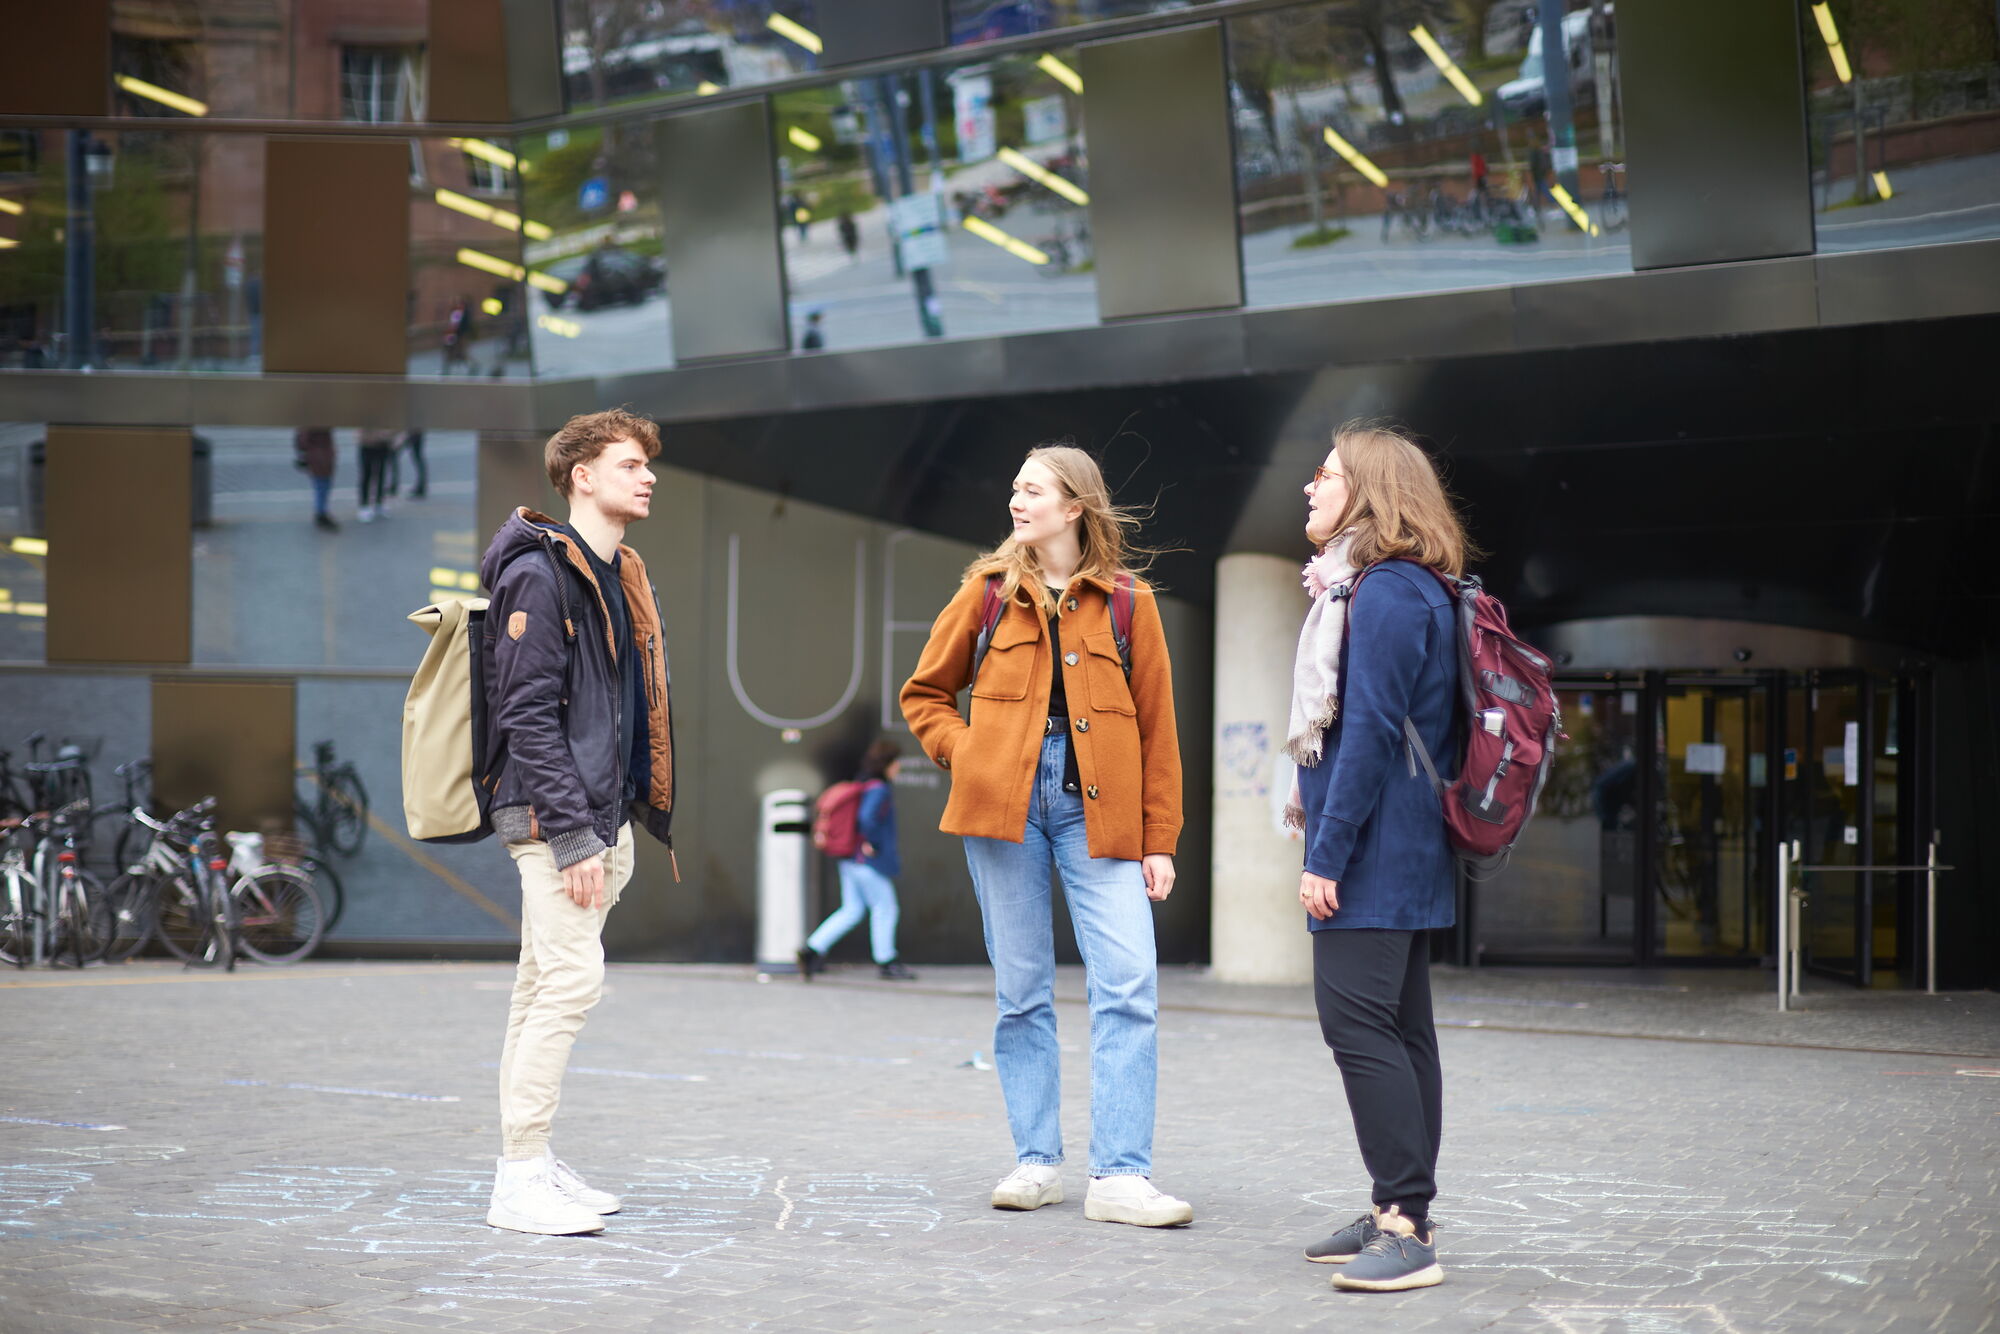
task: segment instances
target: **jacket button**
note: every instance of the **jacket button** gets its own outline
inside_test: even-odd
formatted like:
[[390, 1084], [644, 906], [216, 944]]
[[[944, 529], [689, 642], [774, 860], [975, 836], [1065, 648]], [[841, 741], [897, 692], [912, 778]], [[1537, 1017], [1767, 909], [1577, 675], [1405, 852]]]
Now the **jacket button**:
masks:
[[1087, 796], [1093, 799], [1099, 798], [1099, 790], [1097, 786], [1093, 785], [1086, 788]]
[[1076, 729], [1080, 732], [1088, 732], [1090, 725], [1088, 718], [1078, 718], [1075, 722]]
[[1065, 653], [1064, 660], [1067, 665], [1076, 665], [1078, 661], [1078, 655], [1073, 652]]
[[1076, 598], [1072, 597], [1066, 600], [1066, 609], [1072, 612], [1077, 610], [1079, 605]]
[[950, 769], [950, 761], [940, 755], [937, 760], [939, 767], [945, 769]]

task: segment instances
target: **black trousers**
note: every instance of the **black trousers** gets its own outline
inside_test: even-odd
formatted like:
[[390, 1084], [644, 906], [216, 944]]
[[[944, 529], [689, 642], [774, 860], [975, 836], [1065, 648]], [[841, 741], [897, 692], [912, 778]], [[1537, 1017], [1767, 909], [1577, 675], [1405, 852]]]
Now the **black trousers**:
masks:
[[359, 504], [364, 507], [379, 506], [385, 497], [385, 488], [393, 447], [385, 443], [360, 445], [360, 479]]
[[1407, 1217], [1425, 1219], [1436, 1192], [1435, 1172], [1441, 1139], [1442, 1079], [1429, 982], [1429, 949], [1425, 932], [1369, 929], [1332, 929], [1313, 932], [1316, 1002], [1322, 1033], [1340, 1070], [1362, 1159], [1373, 1181], [1372, 1202], [1380, 1209], [1396, 1204]]

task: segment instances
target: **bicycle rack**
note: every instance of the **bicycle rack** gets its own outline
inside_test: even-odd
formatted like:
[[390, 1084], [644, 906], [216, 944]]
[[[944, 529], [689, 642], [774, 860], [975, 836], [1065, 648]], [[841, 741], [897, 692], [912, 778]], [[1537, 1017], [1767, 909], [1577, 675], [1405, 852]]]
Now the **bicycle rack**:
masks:
[[1807, 873], [1926, 873], [1926, 994], [1936, 995], [1936, 898], [1939, 873], [1956, 869], [1938, 862], [1938, 843], [1935, 835], [1927, 846], [1927, 862], [1914, 865], [1803, 865], [1801, 842], [1795, 838], [1781, 847], [1779, 862], [1780, 912], [1778, 918], [1778, 1011], [1787, 1013], [1793, 1001], [1801, 999], [1803, 910], [1807, 898], [1801, 877]]

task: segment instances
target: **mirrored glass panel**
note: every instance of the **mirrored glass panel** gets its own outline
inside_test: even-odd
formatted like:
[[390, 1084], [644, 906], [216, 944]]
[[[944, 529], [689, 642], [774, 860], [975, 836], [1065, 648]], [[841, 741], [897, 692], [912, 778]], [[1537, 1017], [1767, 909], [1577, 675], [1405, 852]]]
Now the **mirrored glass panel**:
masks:
[[950, 40], [956, 46], [1025, 35], [1118, 17], [1188, 8], [1187, 0], [949, 0]]
[[1800, 5], [1810, 124], [1818, 250], [1839, 251], [1981, 239], [2000, 235], [2000, 28], [2000, 12], [1984, 0], [1931, 0], [1919, 5], [1885, 0], [1831, 0]]
[[644, 5], [626, 0], [561, 0], [563, 83], [572, 109], [594, 108], [681, 94], [702, 95], [784, 79], [815, 69], [821, 45], [812, 0], [658, 0]]
[[256, 369], [260, 359], [263, 184], [263, 142], [255, 137], [122, 128], [116, 131], [0, 131], [0, 367], [48, 369], [217, 371]]
[[[114, 86], [112, 113], [121, 116], [280, 118], [294, 115], [293, 57], [317, 51], [326, 40], [326, 4], [305, 3], [306, 28], [294, 32], [294, 3], [282, 0], [247, 5], [238, 0], [147, 0], [145, 4], [116, 5], [111, 8], [111, 67]], [[416, 8], [421, 29], [423, 0], [407, 1], [397, 9]]]
[[523, 267], [523, 239], [548, 234], [547, 226], [521, 211], [521, 165], [510, 139], [496, 137], [411, 140], [410, 301], [408, 340], [410, 374], [501, 378], [530, 375], [530, 300], [537, 278]]
[[1627, 272], [1630, 263], [1613, 5], [1572, 2], [1561, 20], [1565, 57], [1547, 62], [1534, 6], [1311, 5], [1243, 17], [1229, 23], [1231, 100], [1236, 142], [1246, 301], [1250, 305], [1306, 303]]
[[478, 596], [474, 503], [476, 433], [469, 431], [391, 431], [345, 427], [255, 428], [196, 426], [195, 435], [209, 446], [212, 493], [209, 523], [195, 528], [193, 657], [201, 665], [413, 668], [425, 645], [424, 633], [403, 618], [437, 596]]
[[[46, 546], [42, 507], [42, 482], [46, 427], [43, 423], [0, 423], [0, 661], [42, 662], [46, 657]], [[0, 695], [15, 690], [17, 683], [0, 685]], [[5, 733], [0, 731], [0, 746], [5, 746]]]
[[795, 345], [801, 351], [862, 347], [949, 336], [994, 334], [1091, 324], [1097, 320], [1082, 87], [1072, 50], [1007, 56], [950, 69], [904, 72], [778, 96], [773, 103], [784, 255]]
[[519, 140], [526, 165], [521, 181], [527, 220], [523, 249], [529, 274], [519, 314], [533, 348], [536, 374], [551, 377], [598, 375], [661, 368], [672, 364], [666, 270], [662, 256], [657, 157], [651, 123], [632, 122], [551, 131]]

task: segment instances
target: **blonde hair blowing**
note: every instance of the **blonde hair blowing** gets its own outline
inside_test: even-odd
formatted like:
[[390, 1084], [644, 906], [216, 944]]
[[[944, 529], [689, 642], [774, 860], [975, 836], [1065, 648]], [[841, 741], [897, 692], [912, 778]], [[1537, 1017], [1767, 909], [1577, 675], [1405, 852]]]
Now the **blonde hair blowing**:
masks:
[[1347, 482], [1348, 498], [1334, 532], [1355, 531], [1349, 560], [1360, 570], [1385, 559], [1407, 559], [1457, 577], [1464, 575], [1468, 562], [1482, 554], [1473, 546], [1429, 456], [1404, 429], [1389, 423], [1358, 418], [1344, 424], [1333, 433], [1334, 448]]
[[[1134, 546], [1127, 536], [1141, 524], [1143, 512], [1113, 504], [1098, 461], [1085, 451], [1068, 443], [1049, 443], [1031, 449], [1025, 458], [1043, 464], [1054, 476], [1065, 500], [1081, 503], [1083, 510], [1077, 521], [1081, 557], [1074, 578], [1092, 577], [1110, 584], [1120, 572], [1139, 575], [1154, 552]], [[1036, 550], [1010, 536], [995, 548], [972, 561], [964, 573], [965, 580], [1000, 575], [1002, 605], [1011, 600], [1019, 588], [1027, 587], [1045, 615], [1057, 613], [1056, 600], [1048, 593]]]

